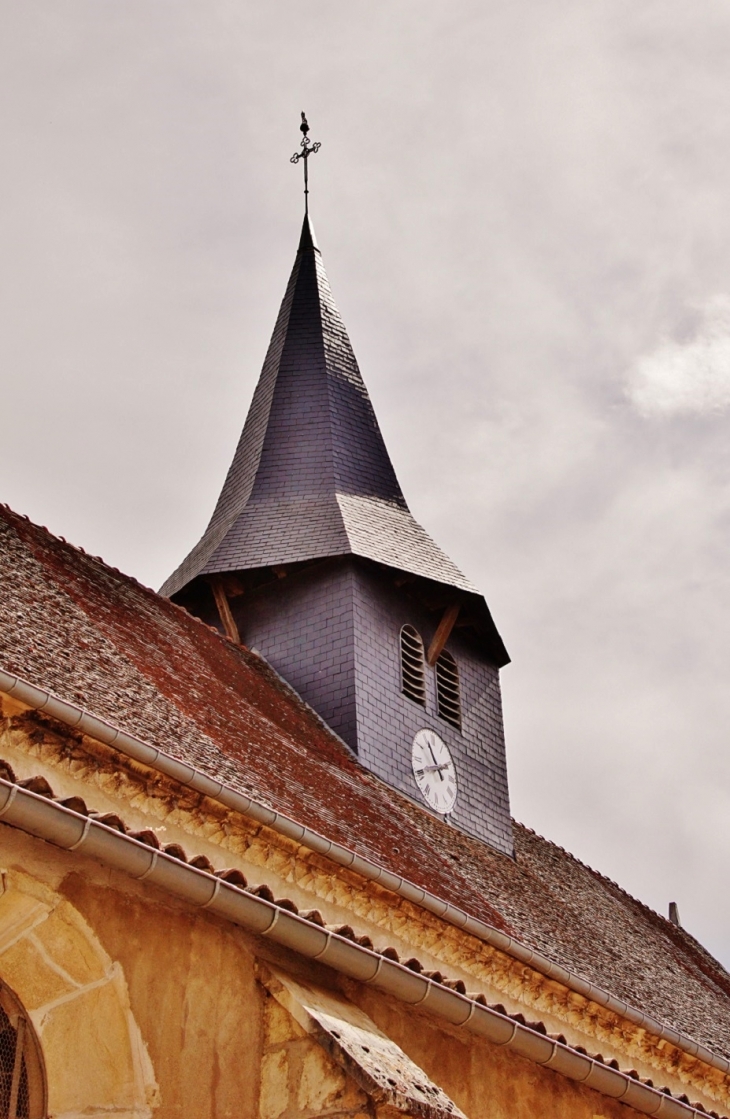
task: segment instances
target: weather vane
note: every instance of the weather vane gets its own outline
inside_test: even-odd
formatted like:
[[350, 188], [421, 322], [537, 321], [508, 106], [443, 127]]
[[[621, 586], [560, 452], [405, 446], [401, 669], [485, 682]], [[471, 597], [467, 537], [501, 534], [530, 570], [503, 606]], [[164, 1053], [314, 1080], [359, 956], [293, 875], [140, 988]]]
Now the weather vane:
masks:
[[289, 162], [296, 164], [301, 160], [304, 162], [304, 184], [305, 206], [305, 214], [308, 214], [308, 158], [319, 150], [321, 146], [321, 142], [312, 142], [308, 137], [309, 127], [305, 113], [301, 112], [301, 119], [300, 130], [303, 135], [301, 143], [301, 151], [293, 154]]

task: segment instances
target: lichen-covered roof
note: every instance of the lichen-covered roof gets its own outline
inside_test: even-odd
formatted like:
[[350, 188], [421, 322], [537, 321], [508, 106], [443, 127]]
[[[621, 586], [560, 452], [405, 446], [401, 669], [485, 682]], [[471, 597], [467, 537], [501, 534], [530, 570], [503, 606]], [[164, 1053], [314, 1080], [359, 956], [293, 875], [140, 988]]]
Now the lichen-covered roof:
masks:
[[174, 596], [199, 574], [215, 574], [353, 554], [473, 593], [479, 593], [411, 515], [395, 474], [340, 313], [335, 304], [309, 219], [305, 217], [299, 248], [249, 413], [215, 510], [202, 538], [162, 587], [161, 593]]
[[79, 704], [244, 793], [363, 855], [513, 936], [564, 966], [721, 1054], [730, 1058], [730, 976], [693, 938], [554, 845], [520, 826], [515, 826], [515, 860], [444, 824], [363, 769], [349, 752], [255, 655], [236, 647], [177, 606], [7, 510], [0, 508], [0, 666]]

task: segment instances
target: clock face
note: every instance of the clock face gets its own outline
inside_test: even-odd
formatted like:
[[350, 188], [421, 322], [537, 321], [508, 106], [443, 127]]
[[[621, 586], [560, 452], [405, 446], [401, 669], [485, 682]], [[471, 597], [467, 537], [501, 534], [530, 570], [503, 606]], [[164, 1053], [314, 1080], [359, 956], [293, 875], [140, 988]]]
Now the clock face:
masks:
[[443, 815], [450, 813], [454, 806], [457, 794], [457, 781], [455, 767], [449, 749], [440, 736], [430, 729], [422, 729], [415, 736], [412, 748], [412, 765], [414, 776], [424, 800], [435, 811]]

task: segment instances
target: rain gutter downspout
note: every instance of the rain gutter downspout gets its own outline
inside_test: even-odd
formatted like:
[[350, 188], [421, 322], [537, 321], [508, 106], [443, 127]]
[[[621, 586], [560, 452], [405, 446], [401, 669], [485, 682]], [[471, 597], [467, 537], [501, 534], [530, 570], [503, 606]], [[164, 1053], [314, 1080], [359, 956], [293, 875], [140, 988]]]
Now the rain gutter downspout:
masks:
[[697, 1109], [468, 998], [293, 913], [148, 846], [120, 832], [0, 778], [0, 821], [71, 852], [80, 852], [139, 881], [145, 881], [189, 903], [330, 968], [361, 983], [368, 984], [410, 1006], [421, 1007], [457, 1027], [465, 1027], [470, 1032], [647, 1115], [668, 1119], [686, 1119], [703, 1115]]
[[660, 1022], [504, 933], [388, 870], [223, 784], [212, 779], [191, 765], [180, 761], [77, 706], [57, 697], [47, 690], [0, 669], [0, 691], [28, 706], [63, 723], [221, 804], [265, 826], [402, 897], [577, 993], [726, 1074], [730, 1073], [730, 1061], [685, 1035]]

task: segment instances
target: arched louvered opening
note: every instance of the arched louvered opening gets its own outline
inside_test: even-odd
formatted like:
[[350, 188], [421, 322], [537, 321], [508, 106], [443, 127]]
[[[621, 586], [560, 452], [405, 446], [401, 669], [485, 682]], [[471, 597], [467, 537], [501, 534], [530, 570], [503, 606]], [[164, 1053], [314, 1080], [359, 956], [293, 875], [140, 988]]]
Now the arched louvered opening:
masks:
[[0, 982], [0, 1119], [42, 1119], [45, 1115], [45, 1084], [39, 1047], [32, 1025], [19, 1001], [7, 987]]
[[424, 649], [422, 639], [414, 627], [410, 625], [404, 625], [400, 632], [402, 692], [411, 699], [425, 707], [425, 690]]
[[451, 654], [445, 651], [440, 654], [436, 662], [437, 703], [439, 716], [456, 727], [461, 728], [461, 704], [459, 675], [457, 663]]

